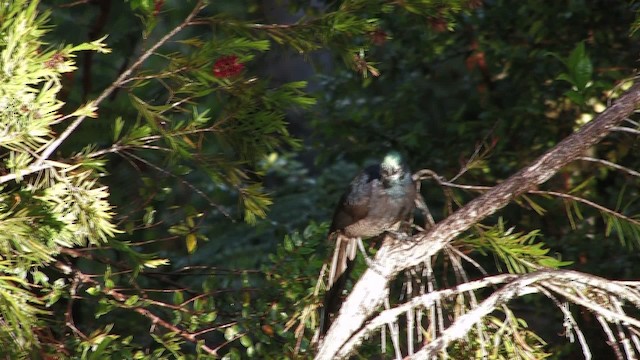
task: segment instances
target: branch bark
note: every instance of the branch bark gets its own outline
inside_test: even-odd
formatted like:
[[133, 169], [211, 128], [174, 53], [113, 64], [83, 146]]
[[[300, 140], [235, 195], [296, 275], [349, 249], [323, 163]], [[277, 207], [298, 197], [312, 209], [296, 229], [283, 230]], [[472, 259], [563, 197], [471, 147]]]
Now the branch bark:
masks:
[[360, 342], [349, 342], [350, 348], [343, 348], [349, 339], [357, 332], [382, 304], [388, 292], [389, 281], [401, 271], [426, 261], [457, 236], [488, 216], [507, 205], [511, 200], [543, 183], [553, 176], [560, 168], [582, 156], [584, 152], [597, 143], [636, 109], [640, 102], [640, 84], [635, 84], [610, 107], [593, 120], [549, 150], [529, 165], [469, 203], [433, 227], [429, 231], [415, 235], [411, 241], [385, 241], [377, 255], [373, 264], [357, 282], [325, 337], [316, 356], [316, 360], [339, 358], [338, 353], [345, 356], [353, 351]]
[[630, 326], [640, 327], [640, 321], [626, 315], [621, 311], [613, 311], [592, 301], [580, 298], [565, 289], [570, 289], [577, 284], [588, 285], [592, 288], [602, 290], [629, 301], [636, 306], [640, 298], [637, 292], [631, 291], [630, 286], [606, 279], [570, 270], [543, 270], [537, 272], [521, 275], [515, 280], [496, 291], [478, 306], [459, 318], [436, 339], [414, 354], [408, 359], [430, 359], [436, 357], [438, 352], [446, 348], [448, 344], [455, 340], [463, 337], [471, 330], [472, 326], [479, 322], [485, 316], [490, 314], [501, 305], [505, 304], [511, 299], [525, 295], [540, 292], [540, 285], [561, 295], [570, 301], [592, 311], [598, 315], [606, 317], [608, 322], [618, 322]]

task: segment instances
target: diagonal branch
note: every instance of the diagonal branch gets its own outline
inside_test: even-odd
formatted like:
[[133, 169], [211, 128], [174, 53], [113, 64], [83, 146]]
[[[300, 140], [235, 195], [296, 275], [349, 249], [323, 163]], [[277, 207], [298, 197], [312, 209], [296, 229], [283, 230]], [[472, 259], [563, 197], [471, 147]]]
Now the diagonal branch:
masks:
[[516, 197], [533, 189], [550, 178], [561, 168], [584, 154], [589, 148], [597, 143], [636, 109], [640, 101], [640, 85], [635, 84], [610, 107], [593, 120], [546, 152], [532, 163], [482, 195], [472, 201], [433, 227], [427, 232], [417, 234], [412, 241], [385, 241], [375, 259], [376, 266], [367, 270], [354, 287], [316, 354], [316, 359], [334, 359], [338, 353], [345, 354], [351, 353], [359, 343], [353, 343], [351, 348], [343, 348], [346, 342], [357, 332], [382, 304], [388, 290], [389, 281], [401, 271], [426, 261], [433, 255], [440, 251], [446, 244], [478, 222], [505, 206]]
[[[96, 107], [120, 86], [126, 82], [127, 78], [149, 58], [157, 49], [163, 45], [170, 39], [189, 25], [193, 19], [204, 7], [203, 1], [199, 0], [191, 12], [182, 23], [168, 33], [146, 51], [125, 71], [107, 88], [90, 104]], [[33, 166], [35, 168], [39, 167], [75, 130], [86, 118], [86, 115], [82, 115], [77, 118], [59, 135], [57, 139], [47, 146]]]

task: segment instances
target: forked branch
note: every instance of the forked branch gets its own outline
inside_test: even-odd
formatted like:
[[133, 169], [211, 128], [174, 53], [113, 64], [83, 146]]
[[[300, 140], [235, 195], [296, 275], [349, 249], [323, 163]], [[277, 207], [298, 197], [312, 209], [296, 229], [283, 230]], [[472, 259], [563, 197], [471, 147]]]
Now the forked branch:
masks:
[[507, 205], [511, 200], [545, 182], [564, 166], [582, 156], [589, 148], [597, 143], [636, 109], [640, 102], [640, 85], [635, 84], [615, 102], [615, 103], [593, 120], [549, 150], [529, 165], [469, 203], [433, 227], [429, 231], [415, 235], [412, 241], [386, 241], [377, 254], [375, 260], [376, 265], [366, 271], [354, 287], [320, 347], [315, 359], [332, 359], [350, 354], [361, 343], [348, 341], [365, 325], [365, 321], [374, 315], [387, 295], [389, 283], [399, 272], [424, 262], [443, 249], [446, 244], [475, 224]]

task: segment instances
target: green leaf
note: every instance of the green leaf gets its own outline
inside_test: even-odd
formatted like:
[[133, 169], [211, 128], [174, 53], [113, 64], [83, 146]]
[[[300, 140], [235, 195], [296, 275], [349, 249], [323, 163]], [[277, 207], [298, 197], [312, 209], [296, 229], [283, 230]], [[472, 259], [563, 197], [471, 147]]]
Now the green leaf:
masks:
[[247, 348], [253, 345], [253, 341], [251, 339], [248, 335], [245, 335], [240, 338], [240, 342], [243, 346]]
[[574, 90], [570, 90], [564, 93], [564, 95], [568, 97], [572, 102], [578, 105], [582, 105], [586, 102], [583, 96], [580, 92]]
[[592, 77], [593, 68], [590, 60], [586, 55], [580, 59], [571, 70], [573, 75], [575, 85], [580, 92], [587, 88], [590, 84]]
[[124, 128], [124, 120], [120, 116], [115, 119], [114, 123], [113, 136], [113, 141], [115, 142], [119, 139], [122, 132], [123, 126]]
[[170, 264], [170, 263], [169, 259], [149, 259], [151, 260], [147, 260], [142, 264], [146, 267], [150, 268], [154, 268], [154, 269], [158, 267], [163, 266]]
[[173, 294], [173, 303], [177, 305], [182, 304], [184, 301], [184, 295], [182, 291], [175, 291]]
[[566, 65], [571, 71], [571, 69], [575, 69], [581, 61], [585, 58], [586, 54], [586, 52], [584, 42], [579, 42], [576, 46], [572, 51], [566, 61]]
[[239, 332], [239, 328], [237, 325], [233, 325], [233, 326], [227, 328], [224, 333], [224, 337], [227, 341], [231, 341]]
[[186, 245], [188, 253], [191, 254], [195, 252], [197, 248], [197, 237], [195, 233], [189, 233], [186, 237]]
[[138, 301], [139, 300], [139, 296], [137, 295], [132, 295], [126, 300], [124, 304], [127, 306], [131, 306], [135, 305]]
[[291, 237], [287, 235], [284, 239], [284, 246], [285, 250], [289, 252], [293, 251], [294, 245], [293, 241]]
[[143, 217], [143, 223], [148, 226], [153, 224], [155, 218], [156, 210], [156, 209], [150, 206], [149, 206], [145, 208], [145, 213]]
[[98, 295], [101, 291], [100, 287], [98, 286], [93, 286], [95, 287], [90, 287], [85, 291], [89, 294], [93, 296], [94, 296]]

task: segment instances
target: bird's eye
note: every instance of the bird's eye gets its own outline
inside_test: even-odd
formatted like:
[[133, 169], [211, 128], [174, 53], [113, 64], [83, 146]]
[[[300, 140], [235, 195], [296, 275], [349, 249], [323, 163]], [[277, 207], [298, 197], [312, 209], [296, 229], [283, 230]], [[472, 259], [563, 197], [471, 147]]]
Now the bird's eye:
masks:
[[382, 169], [381, 174], [382, 172], [382, 176], [386, 177], [390, 177], [395, 175], [399, 173], [399, 170], [397, 169]]

